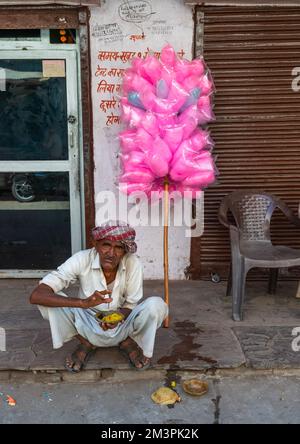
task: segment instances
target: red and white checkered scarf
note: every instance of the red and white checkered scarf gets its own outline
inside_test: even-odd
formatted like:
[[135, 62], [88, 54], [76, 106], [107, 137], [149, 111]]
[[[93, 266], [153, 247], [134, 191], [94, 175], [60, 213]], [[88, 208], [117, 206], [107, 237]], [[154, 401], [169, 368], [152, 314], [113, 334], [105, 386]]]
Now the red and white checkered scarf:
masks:
[[116, 221], [109, 221], [104, 224], [94, 228], [92, 231], [92, 235], [94, 240], [101, 240], [106, 239], [112, 241], [119, 241], [124, 244], [127, 253], [135, 253], [137, 249], [136, 243], [134, 242], [136, 234], [135, 230], [127, 224]]

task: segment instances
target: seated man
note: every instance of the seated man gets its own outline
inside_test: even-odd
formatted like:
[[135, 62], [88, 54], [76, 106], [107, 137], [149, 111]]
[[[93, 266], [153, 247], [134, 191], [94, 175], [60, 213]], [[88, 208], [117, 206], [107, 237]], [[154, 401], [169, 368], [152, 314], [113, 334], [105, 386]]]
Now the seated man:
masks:
[[[92, 230], [94, 248], [78, 252], [71, 257], [56, 270], [46, 275], [32, 293], [30, 299], [31, 304], [37, 304], [43, 317], [49, 320], [54, 348], [59, 348], [66, 342], [76, 337], [80, 343], [72, 354], [66, 358], [65, 366], [69, 371], [78, 372], [83, 368], [89, 357], [98, 347], [107, 347], [119, 345], [120, 351], [128, 357], [131, 364], [138, 370], [143, 370], [149, 367], [153, 353], [156, 331], [161, 325], [168, 313], [168, 307], [161, 297], [150, 297], [138, 304], [143, 295], [143, 287], [142, 266], [136, 255], [135, 230], [128, 225], [123, 223], [111, 221]], [[94, 314], [109, 311], [118, 311], [124, 315], [124, 319], [116, 324], [100, 323]], [[79, 298], [73, 298], [69, 297], [61, 291], [78, 279], [80, 284]]]

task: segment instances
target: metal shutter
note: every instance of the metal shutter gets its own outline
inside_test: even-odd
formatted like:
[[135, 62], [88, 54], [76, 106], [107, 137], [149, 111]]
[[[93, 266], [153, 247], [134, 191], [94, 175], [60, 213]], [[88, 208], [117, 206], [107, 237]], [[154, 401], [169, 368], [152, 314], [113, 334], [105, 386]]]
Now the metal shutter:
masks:
[[[196, 50], [203, 43], [204, 57], [213, 75], [217, 91], [215, 98], [215, 112], [217, 120], [210, 126], [215, 145], [214, 152], [217, 156], [217, 164], [220, 174], [218, 183], [205, 192], [205, 228], [203, 237], [192, 239], [190, 275], [194, 278], [208, 278], [212, 271], [226, 277], [230, 258], [230, 248], [228, 231], [219, 224], [217, 217], [219, 205], [223, 196], [236, 189], [263, 189], [283, 198], [296, 213], [300, 199], [300, 92], [292, 91], [292, 69], [300, 66], [300, 8], [224, 7], [198, 7], [196, 11]], [[300, 232], [276, 212], [272, 221], [272, 237], [275, 244], [284, 244], [300, 249]]]

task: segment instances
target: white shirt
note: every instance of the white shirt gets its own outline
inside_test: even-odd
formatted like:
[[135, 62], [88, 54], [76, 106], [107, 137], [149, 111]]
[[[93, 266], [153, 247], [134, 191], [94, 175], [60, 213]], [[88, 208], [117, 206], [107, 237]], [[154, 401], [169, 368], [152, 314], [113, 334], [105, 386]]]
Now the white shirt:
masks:
[[[107, 285], [105, 277], [100, 264], [99, 256], [95, 248], [84, 250], [76, 253], [54, 271], [46, 275], [40, 282], [49, 286], [57, 293], [79, 280], [80, 287], [78, 297], [83, 299], [92, 295], [96, 290], [100, 291], [107, 290]], [[135, 254], [126, 254], [120, 261], [114, 284], [112, 294], [105, 297], [112, 297], [113, 301], [108, 304], [101, 304], [93, 308], [103, 311], [115, 310], [120, 307], [132, 309], [136, 306], [138, 302], [143, 296], [143, 272], [141, 262]]]

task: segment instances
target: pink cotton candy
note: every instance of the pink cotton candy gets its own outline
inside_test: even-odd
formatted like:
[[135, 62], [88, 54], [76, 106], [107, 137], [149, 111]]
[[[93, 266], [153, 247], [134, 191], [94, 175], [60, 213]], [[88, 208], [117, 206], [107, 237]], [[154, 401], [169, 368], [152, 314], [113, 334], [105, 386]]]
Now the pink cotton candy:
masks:
[[152, 136], [155, 137], [158, 135], [159, 135], [159, 128], [157, 120], [157, 118], [154, 113], [150, 112], [146, 112], [144, 118], [141, 122], [142, 127]]
[[162, 78], [163, 79], [159, 79], [156, 84], [156, 94], [158, 98], [161, 98], [166, 99], [168, 96], [169, 90], [169, 86], [167, 82]]
[[140, 93], [140, 99], [145, 109], [148, 111], [154, 112], [155, 110], [156, 102], [157, 98], [155, 94], [152, 91], [146, 90]]
[[183, 136], [184, 138], [188, 138], [198, 125], [199, 117], [200, 115], [197, 104], [194, 104], [182, 112], [178, 117], [178, 122], [182, 124], [184, 128], [184, 132]]
[[196, 129], [191, 135], [190, 140], [194, 151], [199, 151], [207, 147], [211, 147], [211, 140], [207, 131]]
[[143, 119], [145, 115], [145, 111], [142, 110], [132, 105], [128, 102], [127, 98], [122, 98], [120, 102], [121, 104], [121, 117], [124, 122], [128, 123], [130, 127], [138, 127]]
[[199, 77], [203, 75], [205, 71], [205, 64], [203, 60], [201, 59], [194, 59], [191, 63], [190, 61], [190, 65], [193, 75], [194, 75]]
[[172, 153], [167, 143], [162, 139], [158, 136], [154, 139], [152, 150], [154, 152], [156, 152], [163, 158], [168, 162], [170, 162], [172, 158]]
[[163, 158], [161, 158], [160, 154], [156, 152], [150, 152], [146, 153], [145, 157], [145, 161], [151, 170], [155, 177], [163, 177], [167, 175], [168, 174], [169, 166], [167, 161]]
[[202, 153], [198, 154], [193, 153], [187, 149], [189, 142], [185, 140], [180, 146], [181, 152], [180, 154], [176, 152], [172, 162], [170, 173], [170, 177], [175, 181], [183, 181], [189, 176], [196, 174], [201, 171], [210, 171], [214, 176], [214, 164], [211, 155], [208, 151], [203, 151]]
[[214, 90], [212, 78], [202, 58], [191, 61], [178, 59], [175, 51], [169, 44], [162, 49], [160, 60], [151, 55], [144, 59], [138, 58], [133, 59], [130, 68], [125, 71], [123, 82], [123, 96], [121, 100], [121, 117], [123, 122], [133, 130], [122, 131], [120, 135], [121, 152], [120, 157], [123, 173], [119, 178], [123, 182], [119, 189], [128, 194], [140, 191], [145, 191], [150, 199], [151, 192], [157, 191], [159, 195], [164, 188], [164, 180], [168, 177], [169, 191], [177, 190], [181, 193], [189, 189], [194, 197], [197, 190], [202, 189], [214, 181], [216, 170], [213, 159], [209, 151], [213, 146], [213, 142], [207, 131], [200, 129], [199, 125], [209, 122], [214, 118], [211, 101], [211, 95]]
[[194, 158], [194, 162], [195, 168], [200, 171], [205, 170], [210, 171], [214, 173], [214, 164], [213, 159], [211, 153], [207, 151], [204, 151], [199, 154], [197, 154]]
[[201, 79], [199, 83], [199, 88], [200, 86], [203, 95], [208, 95], [212, 93], [214, 88], [212, 80], [211, 81], [207, 73]]
[[130, 116], [129, 125], [131, 127], [132, 127], [136, 128], [140, 126], [141, 122], [144, 118], [145, 113], [144, 111], [134, 107], [132, 107]]
[[184, 139], [184, 140], [177, 149], [173, 155], [172, 165], [179, 161], [180, 162], [186, 161], [189, 158], [187, 157], [195, 154], [193, 152], [191, 153], [192, 144], [190, 139]]
[[134, 57], [131, 61], [131, 63], [132, 71], [133, 71], [139, 75], [141, 75], [141, 67], [143, 66], [144, 60], [142, 58], [138, 57]]
[[153, 56], [148, 56], [143, 62], [140, 66], [140, 73], [148, 80], [154, 85], [155, 85], [157, 81], [161, 78], [161, 65], [157, 58]]
[[134, 171], [140, 166], [144, 167], [142, 168], [147, 168], [147, 167], [144, 162], [145, 160], [145, 156], [143, 152], [139, 151], [131, 151], [130, 154], [125, 154], [120, 156], [123, 156], [121, 157], [123, 165], [124, 172]]
[[174, 153], [178, 147], [182, 140], [183, 136], [183, 126], [181, 125], [172, 125], [174, 126], [169, 126], [164, 128], [164, 140], [168, 145], [173, 154]]
[[173, 164], [170, 170], [170, 175], [171, 179], [177, 182], [183, 181], [187, 176], [197, 171], [195, 167], [191, 164], [188, 163], [182, 159], [178, 161]]
[[191, 62], [188, 61], [184, 59], [182, 60], [178, 59], [176, 62], [175, 67], [176, 80], [179, 82], [181, 82], [187, 77], [193, 74], [194, 70], [192, 66], [191, 67]]
[[151, 183], [155, 178], [153, 174], [148, 169], [144, 168], [138, 168], [135, 170], [124, 173], [121, 177], [120, 181], [123, 182], [145, 183]]
[[164, 65], [162, 65], [161, 75], [161, 79], [163, 79], [170, 88], [170, 84], [171, 86], [172, 81], [176, 81], [176, 73], [171, 69]]
[[124, 130], [126, 131], [122, 131], [119, 135], [119, 138], [121, 146], [122, 151], [123, 153], [127, 153], [137, 148], [135, 140], [136, 136], [136, 131], [130, 130]]
[[134, 91], [141, 92], [145, 90], [149, 90], [150, 91], [155, 92], [155, 89], [153, 85], [147, 80], [136, 73], [132, 70], [127, 70], [124, 75], [123, 78], [123, 82], [122, 89], [124, 94], [127, 95], [129, 91]]
[[135, 169], [135, 167], [132, 167], [130, 163], [129, 165], [129, 154], [122, 154], [122, 152], [119, 156], [119, 157], [122, 161], [122, 164], [123, 172], [127, 172], [133, 170], [131, 169]]
[[174, 100], [164, 99], [163, 99], [156, 97], [155, 100], [154, 111], [158, 114], [164, 114], [168, 115], [177, 113], [178, 109], [177, 111], [178, 104], [174, 98]]
[[145, 161], [154, 174], [154, 175], [158, 177], [162, 177], [168, 174], [169, 167], [169, 163], [172, 158], [172, 154], [167, 144], [159, 137], [154, 140], [152, 148], [145, 154]]
[[194, 75], [190, 75], [192, 76], [187, 77], [182, 83], [184, 87], [187, 91], [189, 91], [199, 86], [202, 91], [202, 85], [203, 81], [201, 84], [199, 77]]
[[155, 90], [152, 84], [142, 77], [138, 75], [134, 75], [132, 81], [132, 89], [138, 92], [148, 90], [146, 91], [150, 91], [154, 92]]
[[153, 138], [150, 134], [141, 127], [139, 127], [136, 133], [136, 141], [137, 145], [142, 151], [146, 152], [150, 150], [152, 148], [154, 139]]
[[198, 126], [199, 112], [196, 105], [195, 105], [188, 108], [179, 115], [178, 120], [179, 123], [182, 124], [183, 130], [183, 139], [187, 139], [193, 132], [197, 127]]
[[130, 121], [131, 113], [131, 106], [128, 101], [127, 98], [123, 97], [120, 101], [121, 109], [121, 117], [123, 121], [123, 122], [127, 123]]
[[179, 83], [173, 80], [170, 85], [170, 87], [168, 95], [168, 100], [173, 103], [173, 108], [174, 112], [178, 112], [180, 109], [184, 104], [188, 98], [189, 96], [189, 92], [182, 87]]
[[199, 115], [198, 120], [199, 118], [199, 124], [204, 124], [215, 119], [214, 112], [213, 114], [210, 98], [207, 96], [202, 96], [204, 97], [200, 97], [197, 103], [197, 104]]
[[127, 95], [127, 98], [130, 105], [134, 105], [133, 106], [143, 110], [144, 112], [145, 110], [145, 108], [142, 102], [141, 101], [139, 93], [138, 93], [135, 91], [129, 91]]
[[167, 45], [162, 49], [160, 58], [162, 63], [165, 65], [166, 65], [171, 68], [172, 68], [175, 66], [176, 60], [176, 55], [174, 50], [172, 46], [171, 45]]
[[128, 92], [128, 91], [132, 89], [133, 89], [132, 84], [132, 80], [134, 75], [136, 75], [134, 71], [131, 69], [127, 69], [124, 74], [123, 76], [122, 91], [126, 96]]
[[132, 163], [137, 165], [142, 163], [144, 161], [145, 157], [143, 152], [139, 151], [132, 151], [130, 154], [130, 160]]
[[170, 126], [172, 125], [176, 125], [177, 121], [176, 113], [175, 115], [174, 113], [168, 114], [160, 114], [156, 113], [158, 120], [157, 120], [159, 127], [161, 135], [162, 137], [165, 133], [165, 128]]
[[202, 171], [194, 174], [187, 177], [183, 180], [182, 185], [185, 186], [190, 187], [190, 186], [202, 188], [207, 186], [213, 182], [214, 182], [214, 172], [205, 170]]

